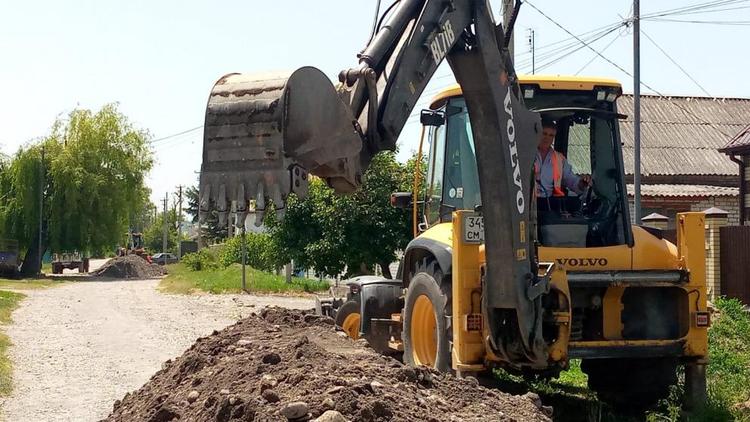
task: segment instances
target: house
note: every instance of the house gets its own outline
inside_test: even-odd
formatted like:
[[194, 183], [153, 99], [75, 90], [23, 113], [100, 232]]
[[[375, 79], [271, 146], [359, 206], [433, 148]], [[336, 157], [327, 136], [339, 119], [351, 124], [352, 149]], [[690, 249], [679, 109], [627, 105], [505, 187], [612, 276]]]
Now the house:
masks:
[[[738, 224], [740, 217], [739, 197], [740, 187], [736, 164], [721, 149], [750, 123], [750, 99], [641, 95], [641, 204], [643, 216], [656, 213], [669, 217], [669, 228], [673, 227], [676, 212], [699, 211], [714, 207], [728, 211], [729, 225]], [[631, 215], [633, 215], [633, 178], [634, 158], [633, 123], [633, 96], [625, 93], [618, 101], [618, 111], [628, 117], [620, 122], [626, 178], [631, 205]], [[748, 150], [750, 155], [750, 135], [747, 134]]]
[[739, 132], [723, 147], [718, 151], [727, 155], [731, 161], [737, 164], [740, 184], [739, 189], [739, 195], [737, 203], [739, 210], [739, 225], [750, 225], [750, 215], [748, 215], [747, 208], [750, 207], [750, 123]]

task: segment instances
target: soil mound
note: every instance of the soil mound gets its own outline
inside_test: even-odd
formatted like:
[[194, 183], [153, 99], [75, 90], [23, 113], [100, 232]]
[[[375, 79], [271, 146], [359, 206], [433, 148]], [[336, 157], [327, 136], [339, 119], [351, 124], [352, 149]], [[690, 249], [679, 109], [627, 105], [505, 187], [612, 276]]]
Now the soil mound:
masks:
[[303, 311], [294, 311], [277, 308], [268, 308], [210, 336], [200, 339], [179, 358], [168, 362], [140, 389], [115, 402], [112, 413], [105, 421], [288, 421], [307, 421], [315, 418], [319, 421], [551, 421], [551, 408], [542, 407], [538, 398], [511, 395], [477, 385], [476, 380], [459, 378], [425, 369], [409, 368], [396, 360], [376, 353], [361, 340], [355, 342], [335, 330], [333, 320]]
[[165, 274], [164, 268], [156, 264], [149, 263], [144, 259], [136, 255], [127, 255], [120, 257], [112, 258], [96, 271], [94, 273], [95, 276], [111, 278], [124, 278], [141, 279], [158, 278]]

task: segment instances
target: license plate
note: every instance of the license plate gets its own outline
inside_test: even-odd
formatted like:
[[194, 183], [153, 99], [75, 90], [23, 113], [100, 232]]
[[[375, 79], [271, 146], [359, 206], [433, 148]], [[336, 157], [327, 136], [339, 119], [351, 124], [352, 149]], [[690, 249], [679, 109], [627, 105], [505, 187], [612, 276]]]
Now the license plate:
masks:
[[484, 242], [484, 224], [482, 216], [472, 215], [464, 215], [463, 224], [463, 242], [471, 244], [478, 244]]

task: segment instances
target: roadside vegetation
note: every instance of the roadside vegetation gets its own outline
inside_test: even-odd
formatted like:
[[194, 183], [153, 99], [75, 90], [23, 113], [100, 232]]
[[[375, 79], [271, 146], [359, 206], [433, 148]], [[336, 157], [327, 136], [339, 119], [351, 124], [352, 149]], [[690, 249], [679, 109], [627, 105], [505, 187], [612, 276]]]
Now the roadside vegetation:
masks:
[[0, 289], [23, 290], [28, 290], [43, 289], [61, 285], [66, 282], [41, 278], [35, 279], [14, 279], [0, 278]]
[[[197, 291], [202, 291], [212, 293], [241, 293], [241, 265], [235, 263], [225, 267], [214, 267], [197, 271], [191, 269], [184, 263], [168, 265], [168, 275], [160, 283], [161, 290], [170, 293], [189, 293]], [[287, 283], [285, 277], [268, 272], [255, 269], [249, 266], [246, 270], [246, 284], [248, 292], [261, 293], [296, 293], [326, 291], [330, 285], [326, 282], [304, 278], [292, 277], [292, 283]]]
[[[0, 396], [6, 396], [12, 391], [12, 365], [8, 353], [8, 348], [10, 345], [10, 341], [8, 337], [4, 332], [0, 332]], [[17, 308], [19, 303], [25, 296], [20, 293], [4, 291], [0, 291], [0, 324], [4, 325], [11, 322], [11, 313]]]
[[[49, 134], [24, 145], [11, 157], [0, 157], [0, 214], [0, 238], [17, 240], [23, 262], [20, 273], [27, 277], [32, 277], [39, 272], [38, 253], [80, 250], [90, 256], [105, 254], [122, 241], [122, 236], [131, 225], [143, 225], [152, 215], [148, 202], [149, 191], [145, 184], [145, 178], [153, 163], [152, 152], [149, 144], [150, 134], [134, 126], [115, 104], [107, 104], [97, 111], [75, 109], [55, 121]], [[43, 212], [40, 216], [39, 197], [42, 196]], [[39, 229], [40, 219], [44, 228], [41, 234], [41, 245]]]
[[[669, 398], [660, 402], [656, 409], [647, 412], [645, 420], [652, 422], [671, 421], [750, 421], [750, 345], [750, 315], [736, 299], [719, 298], [713, 303], [717, 310], [709, 332], [709, 355], [710, 363], [707, 371], [708, 401], [705, 408], [690, 415], [685, 415], [681, 408], [682, 398], [682, 385], [674, 387]], [[644, 421], [644, 415], [635, 416], [619, 414], [598, 400], [595, 394], [587, 388], [587, 375], [580, 370], [580, 360], [572, 360], [570, 370], [561, 373], [557, 380], [526, 380], [522, 377], [509, 374], [501, 370], [496, 371], [494, 382], [506, 391], [521, 394], [531, 391], [540, 395], [546, 404], [554, 406], [555, 421]], [[679, 374], [680, 384], [684, 377]]]

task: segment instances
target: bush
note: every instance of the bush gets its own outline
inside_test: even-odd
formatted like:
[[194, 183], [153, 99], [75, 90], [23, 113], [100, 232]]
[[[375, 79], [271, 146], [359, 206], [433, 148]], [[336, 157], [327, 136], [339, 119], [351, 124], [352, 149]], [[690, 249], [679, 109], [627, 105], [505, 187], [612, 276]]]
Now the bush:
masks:
[[187, 254], [182, 257], [182, 263], [186, 265], [190, 269], [194, 271], [198, 271], [218, 268], [218, 264], [215, 256], [206, 249], [202, 249], [195, 253], [191, 253]]
[[[246, 264], [254, 268], [265, 271], [273, 271], [276, 267], [275, 263], [273, 241], [269, 235], [264, 233], [246, 233], [246, 247], [247, 253]], [[242, 263], [242, 238], [239, 236], [227, 240], [219, 252], [218, 260], [221, 265], [225, 267], [235, 263]]]

